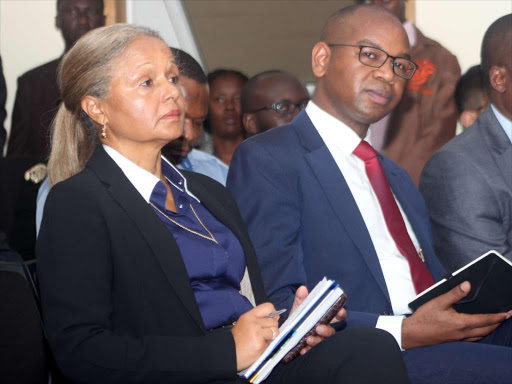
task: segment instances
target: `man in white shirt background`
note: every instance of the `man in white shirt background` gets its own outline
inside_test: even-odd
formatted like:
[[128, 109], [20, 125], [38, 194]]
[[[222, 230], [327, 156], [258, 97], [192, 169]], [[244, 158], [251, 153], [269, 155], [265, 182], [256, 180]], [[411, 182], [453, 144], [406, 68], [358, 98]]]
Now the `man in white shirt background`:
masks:
[[337, 280], [348, 295], [346, 328], [369, 326], [389, 330], [404, 351], [404, 358], [413, 383], [507, 383], [512, 375], [512, 330], [511, 313], [470, 315], [456, 313], [451, 306], [469, 293], [470, 285], [466, 282], [444, 295], [429, 302], [412, 314], [407, 305], [417, 294], [444, 276], [445, 270], [435, 256], [428, 215], [424, 201], [407, 173], [387, 158], [377, 154], [367, 142], [368, 126], [391, 112], [400, 100], [407, 80], [412, 78], [416, 67], [411, 60], [408, 37], [399, 20], [382, 8], [370, 4], [341, 10], [331, 16], [312, 54], [313, 72], [317, 79], [316, 90], [311, 102], [291, 123], [250, 138], [240, 145], [233, 158], [227, 184], [236, 199], [253, 241], [262, 271], [267, 294], [277, 308], [290, 307], [296, 289], [302, 284], [313, 287], [324, 275]]

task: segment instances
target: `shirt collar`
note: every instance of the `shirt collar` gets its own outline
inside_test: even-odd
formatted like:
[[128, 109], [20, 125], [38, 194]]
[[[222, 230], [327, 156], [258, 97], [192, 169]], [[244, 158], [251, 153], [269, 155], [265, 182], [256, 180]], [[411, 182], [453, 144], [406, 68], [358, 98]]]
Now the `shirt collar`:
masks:
[[[322, 109], [312, 101], [310, 101], [305, 110], [308, 116], [324, 141], [328, 147], [335, 147], [343, 152], [347, 156], [351, 155], [352, 153], [361, 142], [361, 138], [351, 128]], [[369, 135], [369, 130], [365, 140], [368, 141]]]
[[410, 45], [411, 48], [415, 46], [417, 41], [417, 35], [416, 30], [414, 26], [410, 21], [406, 20], [403, 24], [403, 26], [407, 34]]
[[491, 108], [498, 121], [508, 137], [512, 144], [512, 121], [505, 116], [492, 104], [491, 103]]
[[[114, 149], [104, 144], [103, 143], [103, 148], [122, 170], [125, 175], [145, 200], [149, 203], [151, 195], [156, 185], [161, 180], [154, 175], [131, 161]], [[177, 189], [188, 194], [190, 196], [200, 202], [200, 200], [189, 191], [187, 187], [187, 181], [181, 173], [163, 156], [161, 156], [162, 162], [162, 171], [167, 180]]]

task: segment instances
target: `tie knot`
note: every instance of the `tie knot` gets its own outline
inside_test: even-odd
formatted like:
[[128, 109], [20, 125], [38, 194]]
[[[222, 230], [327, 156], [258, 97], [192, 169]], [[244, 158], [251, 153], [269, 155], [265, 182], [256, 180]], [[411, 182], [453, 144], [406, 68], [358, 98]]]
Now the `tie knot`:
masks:
[[363, 140], [360, 143], [353, 152], [353, 154], [362, 160], [366, 162], [376, 157], [377, 157], [377, 153], [370, 144]]

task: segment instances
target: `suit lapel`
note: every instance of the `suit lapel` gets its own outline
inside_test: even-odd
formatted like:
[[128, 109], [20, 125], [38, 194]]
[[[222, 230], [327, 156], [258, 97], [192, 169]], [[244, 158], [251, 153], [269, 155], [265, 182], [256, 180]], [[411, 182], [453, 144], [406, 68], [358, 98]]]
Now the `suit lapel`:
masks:
[[512, 144], [493, 112], [489, 105], [480, 118], [480, 128], [482, 129], [482, 133], [489, 145], [491, 154], [499, 169], [508, 187], [512, 190]]
[[203, 331], [205, 330], [201, 315], [191, 287], [187, 272], [177, 245], [169, 231], [126, 177], [122, 171], [101, 146], [98, 146], [87, 166], [92, 169], [106, 186], [108, 192], [130, 218], [142, 235], [158, 260], [169, 283], [174, 289], [194, 320]]
[[[380, 264], [370, 236], [361, 214], [349, 188], [333, 157], [304, 110], [295, 120], [293, 124], [296, 129], [302, 143], [309, 151], [305, 155], [306, 160], [310, 166], [326, 196], [329, 203], [345, 230], [357, 247], [373, 276], [386, 298], [390, 301], [389, 295]], [[343, 251], [339, 249], [341, 257]]]

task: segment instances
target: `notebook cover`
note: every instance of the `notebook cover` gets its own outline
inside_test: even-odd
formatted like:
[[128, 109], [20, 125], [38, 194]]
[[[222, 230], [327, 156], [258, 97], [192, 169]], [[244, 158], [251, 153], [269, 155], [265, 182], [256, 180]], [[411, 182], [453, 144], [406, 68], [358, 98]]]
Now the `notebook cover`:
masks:
[[282, 362], [286, 363], [290, 362], [298, 356], [300, 352], [307, 345], [306, 340], [308, 336], [316, 335], [316, 327], [321, 324], [329, 324], [343, 306], [345, 304], [347, 296], [343, 293], [333, 304], [329, 310], [320, 319], [312, 328], [309, 332], [307, 332], [297, 345], [293, 348], [283, 357]]
[[495, 251], [490, 251], [475, 262], [469, 264], [448, 277], [444, 282], [412, 301], [409, 306], [413, 311], [428, 301], [451, 290], [451, 289], [465, 281], [471, 282], [471, 290], [468, 295], [454, 305], [454, 309], [458, 312], [472, 314], [480, 314], [505, 312], [512, 309], [512, 266], [508, 260]]

